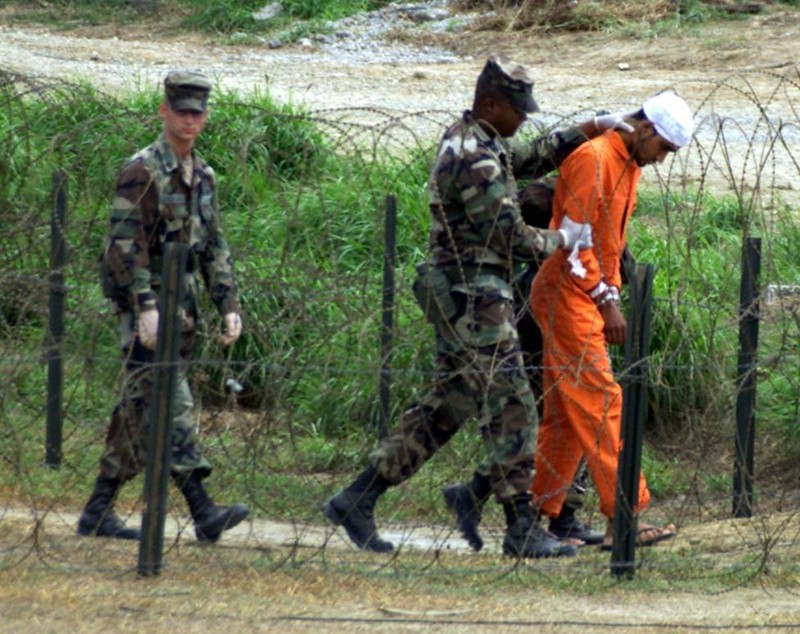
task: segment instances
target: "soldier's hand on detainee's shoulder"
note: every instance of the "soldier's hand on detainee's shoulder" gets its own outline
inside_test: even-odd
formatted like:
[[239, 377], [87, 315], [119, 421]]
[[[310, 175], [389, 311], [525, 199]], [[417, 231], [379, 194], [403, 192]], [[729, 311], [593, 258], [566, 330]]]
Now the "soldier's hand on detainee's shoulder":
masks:
[[587, 223], [579, 223], [574, 221], [567, 216], [564, 216], [558, 230], [562, 237], [562, 248], [569, 250], [574, 248], [581, 249], [589, 248], [593, 246], [591, 225]]
[[225, 333], [220, 336], [220, 342], [225, 346], [230, 345], [237, 341], [241, 334], [242, 330], [242, 325], [240, 315], [234, 311], [226, 314], [223, 318]]
[[631, 117], [636, 112], [613, 112], [607, 114], [599, 115], [594, 117], [594, 123], [599, 132], [615, 129], [626, 132], [634, 132], [633, 127], [624, 120]]
[[141, 312], [138, 316], [138, 328], [137, 332], [141, 345], [147, 349], [153, 351], [156, 349], [157, 338], [159, 322], [159, 314], [157, 309], [152, 309]]

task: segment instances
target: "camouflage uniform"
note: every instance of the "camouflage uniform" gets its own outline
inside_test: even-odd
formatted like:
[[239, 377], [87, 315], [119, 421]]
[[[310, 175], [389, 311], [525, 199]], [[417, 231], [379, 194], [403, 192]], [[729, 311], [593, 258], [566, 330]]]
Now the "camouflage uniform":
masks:
[[531, 482], [537, 416], [533, 397], [524, 368], [516, 325], [511, 282], [524, 263], [535, 261], [559, 247], [558, 232], [535, 229], [523, 223], [518, 205], [515, 173], [535, 178], [554, 169], [569, 152], [586, 139], [576, 128], [515, 145], [513, 153], [504, 140], [488, 135], [468, 111], [443, 135], [429, 181], [431, 224], [429, 240], [429, 263], [443, 272], [452, 283], [452, 295], [458, 309], [454, 317], [436, 324], [436, 380], [421, 401], [404, 412], [397, 427], [370, 456], [370, 462], [379, 474], [394, 485], [410, 477], [471, 418], [477, 416], [488, 459], [478, 469], [489, 476], [497, 501], [504, 504], [527, 493]]
[[195, 348], [198, 314], [198, 282], [195, 274], [199, 271], [211, 297], [221, 315], [240, 310], [229, 249], [221, 229], [216, 197], [215, 172], [193, 151], [185, 161], [180, 161], [162, 135], [157, 141], [133, 156], [118, 176], [104, 259], [115, 284], [123, 291], [124, 297], [116, 303], [126, 370], [121, 399], [113, 411], [104, 454], [101, 459], [101, 472], [106, 478], [131, 479], [144, 467], [146, 458], [146, 419], [151, 397], [153, 378], [153, 353], [142, 346], [134, 335], [138, 313], [156, 307], [161, 283], [162, 261], [165, 243], [176, 242], [189, 245], [190, 251], [180, 312], [182, 336], [180, 352], [182, 361], [174, 406], [172, 445], [172, 474], [196, 473], [201, 479], [211, 473], [211, 466], [196, 449], [196, 428], [191, 415], [193, 402], [184, 368]]

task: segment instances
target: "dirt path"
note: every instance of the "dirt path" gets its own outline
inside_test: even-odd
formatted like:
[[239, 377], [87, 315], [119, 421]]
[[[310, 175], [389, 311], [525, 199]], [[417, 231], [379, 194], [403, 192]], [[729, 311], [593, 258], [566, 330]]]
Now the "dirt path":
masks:
[[[432, 108], [461, 109], [469, 104], [475, 79], [488, 51], [501, 50], [535, 68], [537, 98], [544, 111], [562, 114], [600, 107], [632, 107], [654, 91], [670, 86], [678, 88], [693, 105], [708, 95], [709, 87], [738, 72], [756, 69], [779, 72], [800, 59], [800, 29], [796, 10], [771, 7], [764, 15], [706, 26], [701, 30], [641, 39], [605, 34], [564, 34], [547, 36], [469, 32], [436, 36], [437, 46], [427, 46], [410, 55], [408, 45], [379, 40], [360, 51], [345, 52], [334, 45], [290, 46], [272, 50], [267, 46], [218, 46], [197, 35], [170, 36], [126, 31], [125, 38], [104, 26], [73, 33], [52, 32], [42, 29], [0, 26], [0, 68], [33, 75], [86, 79], [105, 91], [123, 92], [155, 86], [169, 68], [197, 63], [227, 90], [247, 91], [267, 88], [278, 101], [301, 103], [313, 109], [364, 107], [384, 107], [410, 112]], [[715, 105], [723, 115], [752, 106], [744, 95]], [[405, 39], [432, 40], [422, 26], [409, 26]]]
[[[487, 546], [480, 554], [471, 553], [450, 527], [386, 526], [383, 534], [402, 548], [395, 565], [390, 557], [356, 552], [340, 533], [321, 526], [250, 520], [226, 533], [217, 545], [197, 545], [189, 520], [169, 515], [165, 532], [164, 570], [157, 580], [141, 581], [134, 574], [138, 550], [137, 543], [76, 537], [74, 531], [78, 513], [50, 509], [45, 512], [7, 508], [0, 513], [0, 560], [7, 582], [0, 581], [0, 631], [95, 632], [110, 626], [116, 632], [163, 631], [204, 632], [220, 623], [237, 632], [500, 632], [541, 631], [566, 633], [615, 631], [620, 634], [649, 632], [728, 631], [768, 632], [800, 629], [800, 605], [793, 587], [781, 587], [759, 588], [750, 583], [707, 594], [695, 579], [669, 579], [667, 588], [639, 589], [613, 581], [608, 572], [608, 557], [591, 547], [571, 561], [541, 561], [525, 564], [540, 573], [574, 571], [575, 588], [528, 590], [523, 586], [493, 592], [493, 578], [514, 574], [510, 560], [499, 556], [500, 532], [486, 530]], [[796, 513], [781, 513], [768, 519], [732, 520], [685, 528], [675, 539], [649, 550], [668, 551], [678, 559], [692, 552], [713, 586], [721, 568], [749, 553], [756, 557], [768, 542], [772, 560], [782, 570], [798, 557]], [[409, 556], [422, 556], [418, 587], [401, 579]], [[457, 584], [432, 594], [426, 570], [431, 566]], [[595, 592], [581, 592], [580, 585], [590, 576], [604, 577], [608, 584], [590, 582]], [[399, 579], [382, 568], [400, 565]], [[474, 584], [485, 589], [477, 594], [466, 587]], [[643, 569], [638, 576], [646, 579], [651, 573]]]

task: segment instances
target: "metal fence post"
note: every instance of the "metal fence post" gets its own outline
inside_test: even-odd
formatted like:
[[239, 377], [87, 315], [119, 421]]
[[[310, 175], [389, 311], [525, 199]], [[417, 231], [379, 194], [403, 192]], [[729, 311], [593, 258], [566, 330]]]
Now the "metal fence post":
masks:
[[383, 438], [388, 435], [390, 414], [390, 402], [391, 366], [395, 289], [394, 268], [396, 257], [396, 197], [390, 194], [386, 199], [385, 228], [383, 268], [382, 317], [381, 345], [380, 396], [380, 408], [378, 424], [378, 439]]
[[186, 244], [168, 243], [165, 248], [163, 265], [162, 286], [159, 298], [159, 324], [155, 357], [155, 369], [151, 407], [149, 413], [148, 447], [144, 495], [145, 506], [142, 521], [142, 533], [140, 543], [138, 570], [140, 576], [159, 575], [162, 567], [164, 529], [167, 493], [171, 458], [171, 436], [174, 395], [177, 388], [178, 358], [180, 347], [181, 324], [178, 310], [183, 294], [188, 248]]
[[733, 491], [733, 516], [738, 517], [751, 517], [753, 492], [756, 384], [757, 354], [759, 330], [759, 282], [761, 258], [761, 239], [749, 237], [745, 241], [743, 247], [739, 313], [740, 317], [736, 415], [737, 424], [735, 441]]
[[643, 264], [628, 270], [631, 306], [627, 323], [627, 336], [625, 356], [625, 374], [623, 381], [622, 448], [619, 458], [617, 486], [613, 527], [613, 542], [610, 568], [613, 576], [633, 578], [635, 569], [635, 551], [637, 531], [635, 509], [638, 503], [639, 480], [647, 401], [647, 359], [649, 354], [650, 326], [652, 303], [653, 265]]
[[67, 174], [62, 170], [55, 170], [53, 174], [53, 207], [51, 211], [51, 244], [49, 286], [49, 325], [47, 357], [48, 361], [48, 382], [45, 457], [45, 466], [53, 468], [60, 467], [62, 456], [63, 408], [63, 370], [62, 347], [64, 332], [64, 320], [66, 287], [63, 269], [66, 257], [66, 243], [64, 234], [67, 200]]

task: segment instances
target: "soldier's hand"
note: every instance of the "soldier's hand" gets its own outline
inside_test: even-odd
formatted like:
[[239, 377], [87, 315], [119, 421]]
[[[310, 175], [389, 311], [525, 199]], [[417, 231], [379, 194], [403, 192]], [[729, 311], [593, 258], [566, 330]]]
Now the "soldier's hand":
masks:
[[138, 317], [138, 334], [139, 340], [142, 346], [149, 350], [154, 351], [156, 348], [159, 320], [159, 314], [157, 309], [152, 309], [140, 313]]
[[632, 126], [625, 121], [625, 119], [632, 116], [635, 112], [614, 112], [609, 114], [599, 115], [594, 118], [594, 123], [599, 132], [601, 132], [614, 129], [626, 132], [633, 132], [634, 130]]
[[591, 225], [587, 223], [578, 223], [572, 220], [568, 216], [564, 216], [558, 230], [562, 237], [562, 248], [569, 250], [574, 248], [581, 249], [589, 248], [593, 246]]
[[242, 330], [242, 325], [240, 315], [234, 312], [230, 312], [223, 317], [225, 332], [220, 338], [221, 343], [226, 346], [234, 343], [240, 337]]

